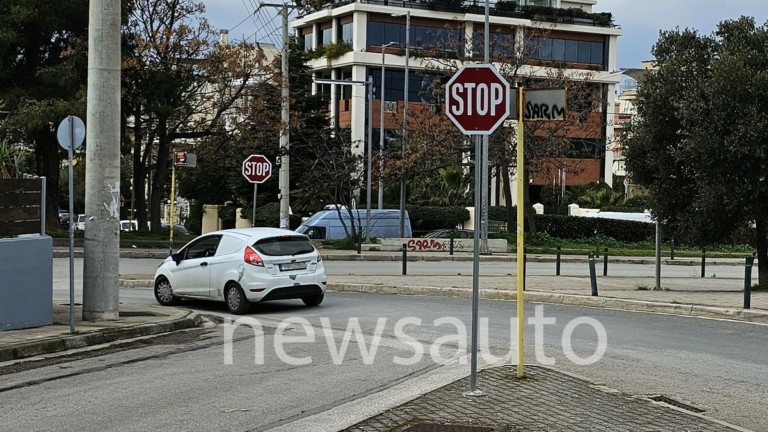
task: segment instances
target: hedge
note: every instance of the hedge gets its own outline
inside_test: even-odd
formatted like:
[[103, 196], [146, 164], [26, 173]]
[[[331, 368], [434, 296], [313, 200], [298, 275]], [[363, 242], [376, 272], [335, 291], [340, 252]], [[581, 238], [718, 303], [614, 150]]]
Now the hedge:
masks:
[[[255, 226], [275, 227], [279, 227], [280, 203], [278, 202], [272, 202], [257, 207], [256, 209]], [[289, 225], [291, 229], [296, 229], [301, 223], [301, 216], [293, 214], [290, 217]], [[242, 217], [245, 219], [252, 219], [252, 208], [243, 208]]]
[[463, 223], [469, 219], [469, 212], [464, 206], [450, 206], [446, 207], [438, 206], [409, 206], [405, 208], [407, 209], [411, 225], [413, 231], [424, 231], [454, 227]]
[[655, 225], [643, 222], [600, 218], [581, 217], [557, 215], [536, 215], [536, 227], [538, 232], [545, 232], [554, 237], [568, 239], [585, 239], [600, 235], [613, 238], [619, 241], [628, 242], [638, 242], [647, 240], [655, 235]]

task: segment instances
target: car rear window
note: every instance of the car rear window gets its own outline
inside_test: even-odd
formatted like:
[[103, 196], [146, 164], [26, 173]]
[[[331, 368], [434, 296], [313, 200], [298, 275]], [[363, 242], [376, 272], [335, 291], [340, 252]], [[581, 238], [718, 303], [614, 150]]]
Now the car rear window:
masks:
[[305, 254], [310, 253], [314, 251], [314, 247], [310, 241], [305, 237], [295, 236], [282, 236], [278, 237], [271, 237], [257, 241], [254, 246], [259, 253], [271, 256], [287, 256]]

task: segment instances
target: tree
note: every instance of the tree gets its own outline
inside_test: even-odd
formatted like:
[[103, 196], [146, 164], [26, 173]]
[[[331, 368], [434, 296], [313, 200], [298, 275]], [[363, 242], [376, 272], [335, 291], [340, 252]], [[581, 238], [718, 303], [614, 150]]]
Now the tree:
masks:
[[46, 204], [47, 226], [50, 230], [58, 227], [57, 213], [60, 164], [66, 153], [59, 146], [56, 139], [56, 128], [62, 119], [69, 115], [85, 116], [85, 102], [88, 5], [87, 0], [73, 0], [63, 7], [60, 2], [52, 0], [33, 0], [22, 2], [1, 2], [0, 7], [0, 97], [8, 114], [0, 125], [0, 140], [6, 148], [34, 153], [33, 173], [47, 178]]
[[635, 180], [650, 190], [652, 214], [672, 232], [697, 244], [704, 245], [722, 241], [746, 224], [755, 226], [754, 244], [758, 255], [760, 285], [768, 286], [768, 185], [765, 175], [768, 170], [768, 106], [768, 27], [755, 25], [754, 18], [743, 18], [721, 22], [712, 36], [704, 36], [691, 29], [662, 32], [653, 50], [658, 68], [648, 72], [641, 80], [637, 99], [638, 117], [627, 135], [627, 169]]
[[[205, 19], [200, 16], [205, 10], [204, 4], [193, 0], [136, 0], [126, 31], [126, 45], [129, 49], [124, 64], [124, 79], [125, 123], [131, 127], [133, 159], [133, 184], [140, 230], [146, 226], [148, 212], [153, 232], [160, 229], [161, 204], [169, 181], [170, 154], [177, 147], [190, 148], [203, 138], [215, 136], [222, 137], [221, 143], [236, 130], [241, 117], [236, 104], [244, 99], [245, 91], [263, 70], [263, 56], [249, 44], [243, 43], [232, 45], [217, 42], [216, 34]], [[149, 209], [146, 205], [144, 185], [151, 172]]]

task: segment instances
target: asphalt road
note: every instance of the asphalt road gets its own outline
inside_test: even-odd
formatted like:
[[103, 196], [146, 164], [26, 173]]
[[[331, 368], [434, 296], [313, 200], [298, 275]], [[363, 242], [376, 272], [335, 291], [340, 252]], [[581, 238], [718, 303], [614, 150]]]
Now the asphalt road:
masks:
[[[450, 374], [457, 370], [438, 366], [429, 355], [429, 347], [442, 340], [441, 354], [456, 354], [456, 339], [444, 339], [459, 332], [455, 322], [469, 333], [470, 303], [462, 299], [354, 294], [330, 294], [320, 308], [306, 308], [297, 300], [256, 305], [250, 316], [269, 326], [291, 317], [304, 317], [314, 326], [315, 343], [295, 345], [290, 353], [298, 357], [312, 355], [312, 364], [294, 367], [280, 362], [271, 346], [275, 342], [267, 335], [265, 365], [254, 366], [253, 338], [235, 344], [235, 367], [223, 367], [223, 349], [220, 344], [221, 328], [204, 348], [167, 353], [180, 347], [155, 347], [140, 351], [157, 356], [133, 361], [134, 352], [81, 361], [80, 365], [35, 372], [15, 379], [44, 381], [4, 393], [0, 399], [0, 424], [19, 424], [18, 430], [67, 430], [89, 425], [84, 430], [104, 430], [108, 424], [119, 424], [121, 430], [177, 430], [218, 428], [222, 430], [263, 430], [334, 406], [427, 372]], [[768, 407], [764, 403], [768, 395], [768, 332], [766, 326], [734, 322], [608, 310], [544, 305], [542, 313], [556, 322], [536, 330], [532, 324], [526, 327], [526, 363], [554, 363], [554, 367], [604, 383], [625, 393], [641, 395], [664, 395], [700, 407], [713, 417], [757, 431], [768, 431]], [[481, 301], [480, 349], [495, 356], [513, 358], [515, 302]], [[567, 356], [562, 343], [567, 324], [580, 317], [595, 318], [605, 330], [607, 341], [605, 354], [593, 365], [576, 365]], [[325, 318], [335, 334], [335, 347], [341, 346], [341, 335], [355, 317], [369, 342], [384, 319], [380, 332], [389, 345], [380, 347], [371, 366], [365, 365], [358, 344], [351, 342], [343, 364], [333, 365], [321, 318]], [[411, 357], [416, 352], [393, 338], [395, 324], [404, 317], [422, 320], [407, 327], [407, 333], [425, 347], [425, 356], [416, 364], [407, 367], [393, 363], [394, 356]], [[578, 325], [569, 339], [575, 354], [583, 359], [596, 352], [598, 339], [596, 330], [587, 325]], [[121, 300], [130, 303], [154, 303], [151, 290], [121, 290]], [[223, 305], [201, 302], [183, 304], [210, 314], [228, 316]], [[526, 317], [534, 316], [535, 304], [526, 304]], [[72, 377], [49, 380], [53, 376], [75, 372]], [[543, 342], [537, 359], [535, 344], [538, 337]], [[3, 423], [20, 417], [27, 423]], [[439, 317], [454, 321], [440, 324]]]

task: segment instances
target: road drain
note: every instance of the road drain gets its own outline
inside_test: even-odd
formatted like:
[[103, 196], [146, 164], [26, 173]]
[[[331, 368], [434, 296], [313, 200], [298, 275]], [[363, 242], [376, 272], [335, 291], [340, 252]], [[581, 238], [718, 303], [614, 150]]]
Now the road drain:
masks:
[[651, 400], [669, 405], [688, 411], [695, 413], [701, 413], [705, 410], [681, 402], [671, 398], [661, 395], [652, 396], [647, 398]]
[[402, 432], [491, 432], [495, 429], [491, 427], [468, 426], [466, 425], [458, 425], [426, 423], [422, 423], [411, 426]]

